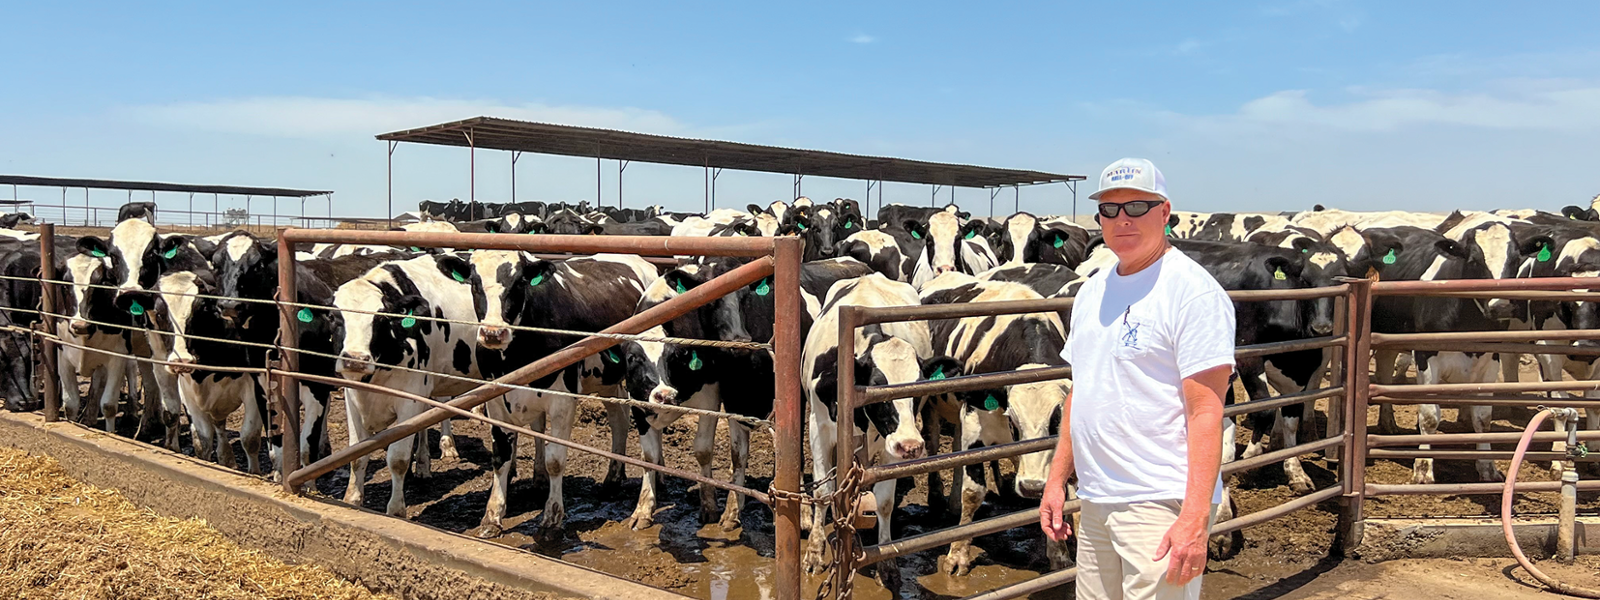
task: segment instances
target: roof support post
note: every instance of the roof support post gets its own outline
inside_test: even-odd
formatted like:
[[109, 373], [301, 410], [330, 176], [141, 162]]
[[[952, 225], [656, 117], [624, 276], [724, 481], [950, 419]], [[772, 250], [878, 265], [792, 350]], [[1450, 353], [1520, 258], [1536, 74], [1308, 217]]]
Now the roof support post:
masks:
[[595, 203], [597, 207], [601, 204], [601, 158], [596, 155], [596, 186]]
[[474, 131], [469, 128], [465, 133], [469, 146], [469, 220], [476, 220], [475, 177], [475, 150]]
[[716, 204], [716, 183], [723, 169], [719, 167], [712, 169], [711, 175], [710, 202], [712, 208], [714, 209]]
[[[387, 152], [387, 203], [386, 216], [389, 222], [389, 227], [392, 229], [394, 225], [393, 220], [394, 213], [392, 204], [393, 200], [392, 161], [392, 157], [399, 141], [389, 141]], [[331, 218], [331, 193], [329, 207]]]
[[802, 183], [803, 175], [797, 172], [794, 176], [793, 196], [795, 200], [802, 196]]
[[617, 206], [620, 210], [623, 206], [623, 175], [625, 170], [631, 161], [625, 160], [618, 160], [618, 204]]
[[1073, 221], [1076, 225], [1078, 215], [1077, 200], [1077, 183], [1069, 180], [1065, 182], [1068, 188], [1071, 192], [1073, 213]]
[[514, 203], [517, 201], [516, 186], [517, 179], [516, 174], [516, 164], [522, 153], [521, 151], [513, 150], [511, 153], [511, 202]]
[[1020, 185], [1013, 185], [1014, 195], [1014, 213], [1020, 212]]
[[989, 211], [989, 216], [994, 217], [994, 203], [997, 196], [1001, 189], [1000, 187], [990, 188]]

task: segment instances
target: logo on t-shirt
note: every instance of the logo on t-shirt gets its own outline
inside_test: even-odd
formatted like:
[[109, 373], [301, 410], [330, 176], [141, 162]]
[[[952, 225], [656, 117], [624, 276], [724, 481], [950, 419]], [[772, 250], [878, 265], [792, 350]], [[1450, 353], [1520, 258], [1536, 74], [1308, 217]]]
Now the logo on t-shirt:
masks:
[[1130, 322], [1129, 317], [1131, 310], [1131, 306], [1125, 310], [1122, 321], [1122, 326], [1119, 339], [1123, 348], [1134, 349], [1140, 349], [1139, 341], [1140, 323], [1134, 322]]

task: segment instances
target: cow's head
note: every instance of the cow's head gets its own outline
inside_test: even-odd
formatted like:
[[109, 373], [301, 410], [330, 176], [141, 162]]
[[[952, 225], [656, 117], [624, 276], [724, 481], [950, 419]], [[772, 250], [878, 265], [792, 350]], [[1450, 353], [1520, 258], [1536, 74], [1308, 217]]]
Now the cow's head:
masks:
[[[628, 341], [602, 353], [602, 360], [615, 360], [620, 357], [624, 363], [626, 387], [634, 400], [656, 404], [679, 405], [704, 392], [714, 392], [713, 385], [717, 383], [717, 373], [724, 368], [725, 354], [720, 350], [706, 347], [654, 342]], [[665, 336], [665, 330], [659, 327], [648, 331], [646, 335]]]
[[109, 282], [109, 259], [80, 253], [69, 258], [66, 262], [68, 276], [72, 282], [71, 294], [64, 309], [65, 314], [71, 315], [68, 328], [74, 335], [87, 336], [94, 333], [98, 327], [90, 321], [105, 321], [110, 318], [105, 314], [113, 311], [111, 290], [96, 286], [106, 286]]
[[214, 286], [199, 274], [189, 271], [179, 271], [164, 275], [156, 282], [155, 293], [135, 291], [123, 295], [129, 302], [130, 313], [137, 319], [142, 316], [150, 329], [171, 334], [163, 335], [167, 351], [165, 368], [172, 374], [191, 373], [199, 362], [197, 344], [203, 348], [208, 344], [186, 337], [190, 335], [221, 337], [220, 319], [216, 313], [216, 301], [198, 296], [215, 294]]
[[1007, 218], [997, 234], [991, 238], [991, 244], [999, 260], [1004, 264], [1018, 264], [1028, 262], [1040, 262], [1034, 242], [1039, 238], [1039, 222], [1032, 214], [1020, 212]]
[[[970, 412], [981, 423], [994, 419], [1004, 419], [1012, 432], [1012, 439], [1022, 441], [1059, 435], [1064, 404], [1071, 387], [1070, 381], [1059, 380], [1015, 385], [994, 389], [956, 393], [964, 414]], [[1018, 495], [1027, 498], [1039, 498], [1043, 493], [1054, 451], [1043, 451], [1025, 455], [1020, 458], [1015, 479], [1015, 490]], [[1019, 366], [1018, 370], [1049, 367], [1043, 364], [1028, 364]], [[929, 378], [936, 377], [939, 373], [930, 373]]]
[[[670, 337], [727, 341], [750, 341], [752, 337], [745, 325], [739, 293], [729, 293], [663, 325]], [[732, 266], [718, 263], [699, 265], [684, 265], [666, 272], [648, 285], [641, 296], [636, 312], [641, 312], [702, 285]]]
[[346, 282], [334, 292], [334, 305], [338, 312], [339, 325], [335, 329], [335, 343], [341, 350], [336, 369], [342, 376], [352, 379], [362, 379], [375, 373], [377, 365], [401, 365], [426, 346], [423, 337], [431, 332], [434, 326], [432, 321], [417, 316], [431, 316], [431, 306], [428, 300], [416, 294], [406, 294], [374, 270], [363, 277]]
[[120, 222], [113, 228], [108, 244], [90, 235], [79, 239], [79, 250], [94, 256], [105, 255], [110, 257], [112, 268], [112, 279], [117, 287], [119, 297], [126, 293], [151, 289], [162, 274], [171, 271], [210, 267], [199, 253], [188, 246], [188, 238], [181, 235], [159, 235], [154, 226], [142, 219], [128, 219]]
[[[916, 459], [924, 455], [925, 449], [919, 421], [921, 398], [900, 398], [858, 407], [853, 418], [857, 429], [865, 433], [869, 440], [881, 440], [883, 449], [892, 461]], [[854, 369], [854, 384], [860, 386], [879, 386], [913, 382], [924, 379], [923, 364], [911, 344], [904, 340], [869, 331], [874, 328], [868, 327], [858, 331]], [[818, 356], [813, 370], [815, 393], [837, 411], [838, 353], [836, 349]]]
[[[1512, 232], [1505, 223], [1492, 222], [1479, 226], [1470, 232], [1472, 243], [1482, 256], [1489, 275], [1495, 279], [1512, 279], [1516, 277], [1521, 261], [1521, 254]], [[1485, 303], [1485, 308], [1489, 317], [1502, 320], [1512, 318], [1517, 312], [1515, 302], [1505, 298], [1492, 298]]]
[[271, 319], [275, 309], [269, 305], [244, 301], [240, 299], [268, 299], [274, 296], [277, 286], [277, 247], [274, 241], [259, 239], [245, 232], [239, 232], [227, 238], [216, 250], [211, 263], [215, 266], [219, 295], [227, 298], [216, 300], [216, 306], [220, 317], [228, 328], [242, 328], [251, 325], [273, 327], [272, 323], [254, 322], [258, 319]]
[[907, 221], [906, 227], [913, 233], [913, 237], [922, 239], [924, 259], [936, 275], [951, 271], [961, 270], [963, 258], [960, 245], [963, 241], [978, 238], [981, 234], [982, 224], [978, 222], [964, 222], [954, 213], [947, 210], [930, 214], [925, 227], [914, 221]]
[[539, 259], [519, 251], [486, 250], [473, 252], [465, 258], [460, 255], [446, 254], [433, 257], [441, 273], [453, 281], [470, 285], [475, 312], [480, 322], [477, 334], [478, 345], [489, 350], [505, 350], [511, 343], [516, 333], [509, 326], [521, 323], [524, 311], [530, 309], [533, 298], [548, 287], [560, 285], [558, 263]]
[[840, 229], [839, 216], [830, 205], [824, 204], [802, 211], [794, 211], [792, 218], [778, 230], [779, 235], [798, 235], [804, 242], [803, 260], [810, 261], [831, 258], [835, 251], [835, 243], [844, 237], [839, 235]]

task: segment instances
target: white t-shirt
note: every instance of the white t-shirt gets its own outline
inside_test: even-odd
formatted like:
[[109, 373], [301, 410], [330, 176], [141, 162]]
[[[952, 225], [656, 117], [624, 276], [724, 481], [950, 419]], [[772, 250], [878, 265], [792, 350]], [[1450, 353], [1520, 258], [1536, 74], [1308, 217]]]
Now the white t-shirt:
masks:
[[[1088, 501], [1121, 502], [1184, 499], [1187, 484], [1188, 450], [1182, 379], [1208, 369], [1234, 363], [1235, 307], [1215, 279], [1190, 258], [1173, 248], [1149, 267], [1126, 277], [1117, 274], [1114, 265], [1094, 275], [1082, 285], [1073, 307], [1068, 340], [1062, 355], [1073, 368], [1073, 389], [1070, 422], [1079, 496]], [[1220, 503], [1222, 490], [1219, 479], [1212, 502]]]

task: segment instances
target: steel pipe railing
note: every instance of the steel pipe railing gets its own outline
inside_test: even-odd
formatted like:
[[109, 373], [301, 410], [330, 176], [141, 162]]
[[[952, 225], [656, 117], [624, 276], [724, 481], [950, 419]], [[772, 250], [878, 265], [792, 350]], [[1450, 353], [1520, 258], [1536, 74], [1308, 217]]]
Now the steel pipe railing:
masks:
[[[1488, 432], [1484, 433], [1457, 433], [1382, 435], [1374, 434], [1366, 436], [1366, 448], [1382, 448], [1403, 446], [1434, 445], [1462, 445], [1484, 443], [1514, 444], [1520, 440], [1521, 433], [1513, 432]], [[1568, 439], [1566, 432], [1539, 432], [1534, 434], [1533, 441], [1546, 443], [1564, 441]], [[1600, 430], [1580, 430], [1576, 433], [1579, 441], [1600, 440]]]
[[1343, 437], [1330, 437], [1324, 439], [1262, 454], [1254, 457], [1232, 461], [1221, 465], [1221, 477], [1225, 478], [1233, 474], [1258, 468], [1293, 458], [1317, 452], [1325, 449], [1343, 446], [1344, 442]]
[[1567, 341], [1600, 339], [1600, 329], [1536, 330], [1520, 330], [1441, 332], [1413, 333], [1406, 334], [1384, 333], [1371, 333], [1372, 345], [1376, 347], [1405, 345], [1416, 342], [1528, 342], [1541, 340], [1558, 341]]
[[1247, 358], [1338, 346], [1345, 345], [1348, 341], [1347, 336], [1329, 336], [1296, 340], [1264, 343], [1242, 346], [1236, 349], [1235, 358]]
[[[1365, 487], [1365, 495], [1369, 497], [1389, 495], [1433, 495], [1502, 494], [1505, 484], [1500, 482], [1485, 483], [1410, 484], [1380, 484], [1368, 483]], [[1538, 482], [1515, 482], [1514, 491], [1518, 493], [1533, 492], [1558, 492], [1563, 484], [1559, 481], [1542, 481]], [[1600, 490], [1600, 480], [1586, 480], [1577, 482], [1577, 489], [1581, 491], [1593, 491]]]
[[1340, 396], [1344, 395], [1345, 387], [1339, 386], [1279, 396], [1265, 400], [1254, 400], [1226, 406], [1223, 413], [1225, 418], [1231, 418], [1239, 415], [1274, 409], [1295, 404]]
[[883, 481], [913, 476], [965, 465], [1002, 459], [1054, 449], [1059, 439], [1056, 435], [1044, 438], [1039, 438], [964, 450], [867, 468], [862, 478], [862, 485], [869, 485]]
[[1060, 366], [960, 376], [943, 379], [877, 386], [859, 386], [860, 406], [901, 398], [917, 397], [997, 388], [1015, 385], [1071, 378], [1071, 367]]
[[1517, 393], [1559, 391], [1593, 391], [1600, 390], [1600, 380], [1577, 381], [1523, 382], [1491, 383], [1437, 384], [1414, 384], [1410, 385], [1398, 384], [1373, 384], [1369, 386], [1369, 396], [1402, 397], [1413, 397], [1419, 395], [1470, 394], [1493, 394], [1499, 392]]

